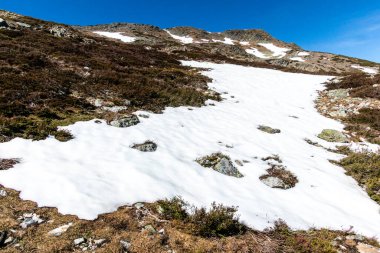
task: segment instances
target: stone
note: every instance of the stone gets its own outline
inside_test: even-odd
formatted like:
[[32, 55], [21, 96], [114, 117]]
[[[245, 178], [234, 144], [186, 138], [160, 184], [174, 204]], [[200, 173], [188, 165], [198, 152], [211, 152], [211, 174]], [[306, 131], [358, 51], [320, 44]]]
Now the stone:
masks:
[[110, 125], [115, 127], [124, 128], [129, 127], [135, 125], [136, 125], [140, 122], [137, 116], [132, 114], [130, 115], [125, 115], [121, 116], [117, 119], [110, 122]]
[[106, 239], [97, 239], [99, 240], [94, 240], [94, 244], [98, 247], [102, 246], [106, 241]]
[[345, 135], [339, 131], [332, 129], [324, 129], [319, 135], [318, 133], [318, 138], [322, 139], [326, 141], [331, 142], [348, 143], [349, 141], [348, 139]]
[[86, 239], [82, 237], [80, 238], [78, 238], [73, 241], [74, 245], [77, 246], [86, 242]]
[[367, 244], [362, 243], [358, 243], [357, 248], [358, 252], [361, 253], [380, 253], [380, 248], [377, 248]]
[[20, 224], [21, 228], [25, 229], [26, 228], [32, 225], [40, 224], [44, 222], [44, 220], [40, 218], [40, 216], [34, 213], [27, 213], [22, 215], [19, 219], [23, 221]]
[[120, 242], [121, 246], [124, 251], [128, 251], [131, 246], [132, 246], [131, 243], [126, 240], [120, 240]]
[[147, 141], [141, 144], [135, 144], [131, 147], [134, 149], [136, 149], [142, 152], [153, 152], [157, 150], [157, 144], [151, 141]]
[[59, 236], [66, 232], [68, 229], [69, 228], [73, 225], [73, 223], [70, 223], [63, 225], [59, 227], [48, 232], [49, 235], [54, 236]]
[[336, 90], [331, 90], [327, 92], [327, 96], [330, 98], [337, 99], [347, 98], [349, 95], [349, 93], [347, 89], [334, 89]]
[[69, 29], [62, 26], [54, 25], [56, 26], [52, 26], [49, 30], [49, 33], [56, 37], [77, 38], [75, 37], [79, 37], [71, 31]]
[[156, 230], [152, 225], [148, 224], [150, 225], [146, 225], [144, 228], [145, 232], [146, 231], [151, 235], [155, 234], [156, 232]]
[[279, 178], [272, 176], [271, 176], [261, 179], [262, 182], [268, 186], [272, 188], [284, 188], [285, 186], [285, 185], [284, 181]]
[[215, 153], [208, 156], [207, 156], [200, 158], [196, 160], [200, 165], [207, 168], [211, 168], [216, 171], [225, 175], [231, 176], [239, 178], [243, 177], [243, 176], [233, 164], [231, 160], [228, 156], [224, 155], [221, 153]]
[[243, 161], [237, 160], [235, 160], [235, 163], [240, 166], [241, 166], [245, 165], [241, 162]]
[[262, 131], [270, 134], [274, 134], [281, 133], [281, 130], [279, 129], [275, 129], [268, 126], [263, 125], [259, 125], [261, 126], [258, 126], [258, 129]]
[[8, 232], [6, 231], [0, 231], [0, 248], [1, 248], [6, 245], [5, 241], [6, 241], [8, 234]]
[[19, 164], [19, 160], [17, 159], [0, 159], [0, 170], [7, 170], [14, 167], [18, 162]]
[[0, 190], [0, 197], [6, 197], [7, 196], [7, 192], [4, 190]]
[[144, 204], [139, 202], [137, 203], [135, 203], [134, 206], [135, 207], [138, 209], [140, 209], [144, 207]]

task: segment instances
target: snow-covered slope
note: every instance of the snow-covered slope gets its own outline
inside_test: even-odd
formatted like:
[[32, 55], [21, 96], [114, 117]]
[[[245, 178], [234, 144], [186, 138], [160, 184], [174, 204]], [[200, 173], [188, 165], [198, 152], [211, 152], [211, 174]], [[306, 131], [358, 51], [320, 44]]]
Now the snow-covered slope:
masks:
[[[104, 123], [80, 122], [65, 128], [75, 134], [75, 139], [62, 144], [53, 138], [42, 141], [31, 141], [18, 138], [0, 145], [0, 152], [3, 158], [19, 157], [23, 161], [12, 169], [0, 172], [0, 183], [21, 191], [21, 198], [37, 201], [40, 206], [56, 206], [61, 213], [74, 214], [86, 219], [94, 219], [101, 213], [113, 211], [119, 206], [140, 201], [152, 201], [178, 195], [197, 206], [208, 205], [214, 201], [228, 205], [238, 206], [243, 221], [256, 228], [263, 229], [279, 218], [283, 219], [293, 228], [325, 227], [337, 229], [345, 229], [353, 226], [355, 231], [370, 236], [380, 236], [380, 221], [379, 206], [369, 198], [353, 179], [345, 175], [343, 169], [330, 163], [328, 159], [336, 159], [340, 156], [308, 144], [303, 139], [318, 140], [315, 136], [324, 128], [343, 129], [340, 123], [322, 116], [315, 110], [313, 101], [328, 77], [288, 73], [271, 70], [224, 64], [220, 65], [208, 63], [184, 62], [187, 65], [212, 69], [204, 73], [214, 80], [210, 85], [215, 90], [226, 93], [222, 102], [212, 102], [216, 105], [189, 110], [185, 107], [166, 109], [163, 114], [149, 114], [150, 118], [141, 118], [142, 123], [128, 128], [115, 128]], [[262, 183], [259, 178], [269, 166], [259, 158], [278, 154], [286, 167], [298, 177], [299, 183], [290, 190], [273, 189]], [[250, 161], [239, 169], [244, 178], [230, 177], [200, 166], [195, 159], [219, 151], [234, 159]], [[129, 147], [135, 143], [139, 143], [153, 139], [158, 145], [157, 151], [152, 153], [140, 152]], [[256, 129], [261, 124], [281, 129], [281, 133], [271, 135]], [[318, 141], [326, 146], [333, 145]]]

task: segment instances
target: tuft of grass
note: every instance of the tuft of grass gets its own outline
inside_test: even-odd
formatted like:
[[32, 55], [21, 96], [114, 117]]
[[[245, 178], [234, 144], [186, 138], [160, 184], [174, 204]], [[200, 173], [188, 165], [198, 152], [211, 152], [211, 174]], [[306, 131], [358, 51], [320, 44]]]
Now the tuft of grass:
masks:
[[65, 130], [59, 130], [54, 133], [54, 137], [58, 140], [62, 142], [66, 142], [74, 138], [74, 136], [69, 132], [71, 131]]
[[161, 200], [157, 202], [157, 209], [160, 214], [166, 219], [170, 220], [174, 219], [179, 220], [186, 220], [189, 216], [186, 210], [186, 206], [188, 205], [182, 198], [178, 197], [173, 197], [175, 198], [169, 199]]

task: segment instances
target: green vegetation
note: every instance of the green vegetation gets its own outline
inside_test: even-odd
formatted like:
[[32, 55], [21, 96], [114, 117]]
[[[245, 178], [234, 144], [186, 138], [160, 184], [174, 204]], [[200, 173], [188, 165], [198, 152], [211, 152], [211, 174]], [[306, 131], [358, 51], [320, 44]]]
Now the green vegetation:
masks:
[[341, 166], [346, 170], [346, 174], [353, 177], [367, 192], [370, 197], [378, 203], [380, 204], [380, 154], [362, 152], [364, 153], [356, 153], [350, 152], [347, 157], [337, 162], [337, 164]]
[[[237, 208], [235, 207], [227, 207], [220, 204], [212, 203], [211, 207], [208, 211], [205, 207], [198, 208], [191, 206], [180, 198], [176, 197], [169, 200], [168, 199], [157, 202], [157, 208], [161, 215], [166, 219], [172, 219], [182, 221], [189, 225], [188, 230], [191, 231], [191, 234], [207, 238], [212, 237], [221, 237], [237, 235], [245, 233], [247, 231], [247, 227], [239, 221], [239, 217], [236, 216]], [[191, 213], [186, 212], [191, 209]]]

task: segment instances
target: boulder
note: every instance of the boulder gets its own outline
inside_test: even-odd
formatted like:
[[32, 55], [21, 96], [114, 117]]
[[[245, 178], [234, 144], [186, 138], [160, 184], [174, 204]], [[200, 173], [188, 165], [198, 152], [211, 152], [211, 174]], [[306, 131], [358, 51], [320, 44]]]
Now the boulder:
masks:
[[297, 177], [290, 172], [291, 171], [286, 170], [286, 167], [281, 165], [272, 165], [271, 168], [267, 169], [267, 174], [265, 174], [259, 177], [260, 180], [266, 185], [272, 188], [287, 189], [294, 187], [298, 182], [298, 181]]
[[5, 19], [0, 18], [0, 28], [5, 28], [9, 27], [8, 23], [4, 20]]
[[210, 155], [200, 158], [196, 160], [200, 165], [204, 167], [211, 168], [216, 171], [225, 175], [231, 176], [239, 178], [244, 177], [234, 165], [229, 157], [220, 153], [214, 153]]
[[142, 152], [152, 152], [156, 151], [157, 147], [157, 144], [151, 141], [147, 141], [141, 144], [135, 144], [131, 147], [134, 149], [136, 149]]
[[110, 123], [109, 123], [111, 126], [123, 128], [128, 127], [135, 125], [136, 125], [140, 122], [137, 116], [132, 114], [130, 115], [123, 115], [118, 117], [117, 119], [110, 121]]
[[349, 140], [344, 134], [339, 131], [332, 129], [324, 129], [317, 137], [326, 141], [331, 142], [348, 143], [349, 141]]
[[281, 130], [279, 129], [275, 129], [268, 126], [263, 125], [259, 125], [261, 126], [258, 126], [258, 129], [262, 131], [270, 134], [274, 134], [281, 133]]
[[262, 182], [268, 186], [272, 188], [282, 188], [282, 189], [286, 187], [286, 186], [283, 180], [277, 177], [271, 176], [261, 179]]

